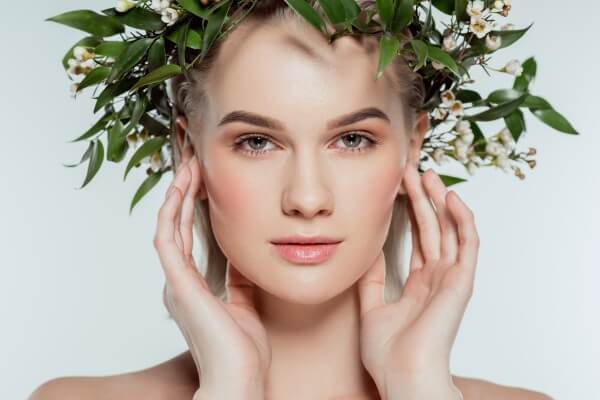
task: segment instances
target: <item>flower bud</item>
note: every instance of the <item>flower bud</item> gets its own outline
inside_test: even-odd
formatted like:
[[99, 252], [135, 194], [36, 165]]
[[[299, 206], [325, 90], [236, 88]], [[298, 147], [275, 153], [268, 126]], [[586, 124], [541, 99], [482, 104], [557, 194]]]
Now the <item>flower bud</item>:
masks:
[[536, 160], [530, 159], [532, 160], [526, 160], [526, 161], [531, 169], [535, 168], [536, 164]]
[[532, 147], [530, 147], [527, 154], [529, 156], [536, 155], [537, 151], [536, 148]]
[[512, 59], [514, 60], [509, 61], [502, 70], [503, 71], [510, 74], [514, 76], [519, 76], [523, 73], [523, 68], [520, 61], [516, 59]]

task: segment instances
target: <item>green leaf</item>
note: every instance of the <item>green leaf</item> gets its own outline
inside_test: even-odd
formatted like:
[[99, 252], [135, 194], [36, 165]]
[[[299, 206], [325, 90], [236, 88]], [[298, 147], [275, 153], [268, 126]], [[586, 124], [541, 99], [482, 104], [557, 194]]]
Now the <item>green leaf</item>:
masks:
[[110, 84], [105, 87], [96, 100], [96, 103], [94, 109], [94, 114], [99, 110], [106, 105], [116, 97], [130, 89], [135, 83], [137, 79], [135, 78], [127, 78], [129, 79], [117, 81], [113, 84]]
[[201, 51], [202, 57], [207, 54], [208, 51], [216, 39], [219, 32], [223, 24], [228, 12], [231, 5], [231, 1], [226, 1], [224, 5], [208, 16], [207, 21], [206, 28], [203, 34], [202, 50]]
[[392, 23], [394, 16], [394, 0], [377, 0], [376, 2], [379, 18], [384, 28], [384, 29], [388, 30]]
[[440, 48], [434, 45], [428, 44], [428, 57], [433, 60], [443, 65], [453, 72], [457, 77], [461, 77], [458, 67], [454, 59], [447, 53]]
[[112, 83], [128, 72], [137, 64], [142, 60], [152, 43], [154, 39], [150, 38], [143, 38], [135, 41], [128, 45], [122, 53], [116, 60], [112, 67], [111, 72], [107, 79], [108, 83]]
[[165, 42], [163, 37], [161, 37], [155, 41], [150, 48], [148, 54], [148, 67], [149, 71], [153, 71], [158, 68], [166, 64], [166, 59]]
[[477, 114], [468, 116], [464, 116], [463, 119], [477, 121], [492, 121], [503, 117], [511, 113], [518, 108], [528, 95], [526, 92], [516, 99], [500, 104], [487, 110]]
[[[203, 42], [201, 33], [199, 31], [189, 28], [187, 34], [186, 47], [198, 50], [202, 49]], [[183, 30], [185, 24], [180, 24], [173, 30], [164, 36], [175, 44], [179, 43], [179, 37]]]
[[105, 41], [100, 44], [96, 47], [94, 51], [97, 55], [108, 56], [117, 59], [121, 54], [127, 47], [127, 42], [119, 41]]
[[82, 135], [75, 139], [70, 141], [71, 143], [87, 139], [99, 132], [105, 129], [109, 121], [113, 119], [112, 113], [107, 113], [102, 117], [89, 129]]
[[99, 14], [90, 10], [73, 10], [46, 19], [45, 21], [52, 21], [77, 29], [87, 32], [97, 37], [106, 37], [125, 32], [125, 28], [116, 18]]
[[147, 9], [140, 7], [135, 7], [124, 13], [118, 12], [113, 8], [102, 11], [107, 15], [113, 16], [115, 18], [120, 22], [125, 25], [135, 28], [147, 31], [158, 31], [164, 28], [165, 24], [161, 19], [160, 15]]
[[160, 67], [141, 78], [129, 91], [134, 91], [140, 87], [152, 84], [161, 82], [174, 76], [181, 74], [182, 70], [180, 66], [175, 64], [167, 64]]
[[455, 95], [457, 99], [464, 103], [469, 103], [476, 102], [482, 99], [481, 95], [477, 92], [472, 90], [463, 89], [458, 91]]
[[97, 84], [105, 80], [108, 75], [111, 69], [107, 67], [101, 67], [101, 66], [93, 69], [88, 73], [78, 86], [77, 92], [79, 92], [87, 87]]
[[144, 180], [135, 193], [130, 206], [129, 214], [131, 215], [131, 213], [136, 204], [159, 182], [162, 176], [163, 172], [159, 171], [159, 172], [148, 175], [146, 179]]
[[361, 10], [359, 5], [353, 0], [342, 0], [339, 2], [341, 2], [345, 12], [345, 20], [349, 22], [354, 22], [355, 20], [358, 16]]
[[391, 25], [391, 31], [397, 33], [399, 32], [411, 23], [413, 18], [413, 0], [396, 0], [396, 5], [393, 19]]
[[413, 69], [415, 71], [417, 71], [424, 66], [427, 60], [428, 54], [428, 48], [426, 44], [421, 40], [413, 39], [410, 43], [417, 56], [417, 63]]
[[523, 112], [519, 109], [517, 109], [510, 114], [504, 117], [505, 122], [507, 127], [511, 133], [512, 136], [516, 143], [518, 141], [521, 135], [526, 129], [526, 127]]
[[455, 0], [455, 2], [454, 6], [456, 15], [458, 20], [463, 21], [468, 21], [470, 18], [466, 11], [468, 0]]
[[443, 175], [440, 174], [439, 176], [446, 187], [451, 186], [458, 183], [464, 182], [467, 180], [458, 177]]
[[342, 3], [338, 0], [317, 0], [332, 24], [335, 25], [344, 22], [346, 16], [344, 7]]
[[[499, 49], [507, 47], [511, 45], [518, 40], [530, 29], [533, 24], [532, 22], [529, 26], [523, 29], [492, 31], [487, 35], [496, 35], [501, 37], [501, 44]], [[485, 42], [485, 39], [481, 39], [481, 40]]]
[[485, 151], [486, 143], [487, 145], [486, 140], [481, 129], [477, 123], [473, 121], [467, 121], [470, 123], [471, 129], [474, 135], [474, 148], [476, 152], [483, 152]]
[[81, 189], [87, 185], [93, 178], [97, 173], [101, 166], [103, 162], [104, 156], [104, 146], [100, 140], [93, 141], [94, 148], [91, 152], [90, 158], [86, 175], [84, 182], [79, 189]]
[[579, 134], [566, 118], [559, 113], [553, 109], [532, 109], [531, 112], [543, 122], [549, 126], [559, 131], [570, 134]]
[[183, 68], [187, 68], [186, 57], [186, 49], [188, 47], [183, 44], [187, 43], [187, 40], [190, 25], [193, 20], [189, 19], [182, 25], [182, 29], [178, 36], [177, 49], [177, 54], [178, 62]]
[[490, 93], [487, 98], [487, 101], [491, 103], [501, 103], [516, 99], [524, 93], [518, 90], [512, 89], [499, 89]]
[[204, 19], [208, 19], [208, 10], [200, 5], [200, 2], [197, 0], [177, 0], [177, 3], [179, 3], [183, 9], [195, 15]]
[[63, 57], [62, 62], [64, 69], [69, 69], [68, 60], [74, 58], [73, 49], [78, 46], [85, 47], [91, 50], [100, 43], [102, 43], [100, 39], [92, 36], [88, 36], [80, 40], [72, 46], [68, 50]]
[[432, 4], [438, 9], [443, 12], [447, 14], [452, 15], [454, 12], [455, 3], [454, 0], [432, 0]]
[[79, 165], [85, 161], [91, 156], [92, 152], [94, 149], [94, 143], [92, 142], [90, 142], [87, 149], [82, 156], [82, 157], [79, 163], [67, 165], [68, 164], [63, 164], [63, 166], [71, 168]]
[[303, 17], [306, 21], [312, 25], [318, 30], [324, 34], [327, 34], [324, 22], [321, 17], [316, 11], [313, 7], [304, 0], [285, 0], [285, 3], [290, 7], [298, 14]]
[[159, 136], [150, 139], [141, 145], [133, 155], [130, 160], [126, 168], [124, 176], [124, 180], [125, 180], [130, 170], [136, 165], [143, 159], [148, 156], [150, 156], [157, 152], [164, 144], [168, 140], [163, 136]]
[[530, 57], [522, 63], [523, 70], [520, 76], [516, 77], [512, 88], [523, 91], [527, 91], [530, 83], [534, 80], [537, 72], [537, 64], [534, 58]]
[[136, 102], [130, 119], [128, 125], [124, 129], [122, 134], [126, 136], [132, 129], [136, 127], [147, 108], [148, 102], [146, 95], [139, 95]]
[[118, 162], [122, 160], [128, 148], [128, 144], [126, 140], [126, 136], [124, 133], [124, 129], [123, 125], [118, 118], [108, 132], [107, 159], [109, 161]]
[[527, 97], [522, 105], [530, 109], [551, 109], [553, 108], [548, 101], [541, 97], [532, 95], [527, 96]]
[[376, 76], [376, 80], [380, 78], [383, 72], [388, 65], [392, 62], [398, 51], [400, 47], [399, 41], [396, 37], [387, 35], [381, 35], [379, 43], [379, 59], [377, 71]]

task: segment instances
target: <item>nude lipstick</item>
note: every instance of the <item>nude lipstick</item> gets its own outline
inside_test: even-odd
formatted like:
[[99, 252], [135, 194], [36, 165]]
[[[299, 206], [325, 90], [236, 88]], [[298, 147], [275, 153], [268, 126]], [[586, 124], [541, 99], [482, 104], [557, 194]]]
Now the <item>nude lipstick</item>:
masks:
[[318, 264], [323, 262], [332, 257], [342, 240], [323, 236], [289, 236], [271, 241], [277, 252], [281, 257], [292, 263], [305, 265]]

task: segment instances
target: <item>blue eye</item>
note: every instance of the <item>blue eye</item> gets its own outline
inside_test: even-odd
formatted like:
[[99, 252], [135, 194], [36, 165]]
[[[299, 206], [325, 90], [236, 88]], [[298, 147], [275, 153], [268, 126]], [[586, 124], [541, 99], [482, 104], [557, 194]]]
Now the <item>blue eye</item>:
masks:
[[[273, 143], [268, 137], [261, 135], [254, 134], [240, 137], [234, 144], [235, 150], [252, 156], [257, 156], [272, 151], [272, 150], [265, 150], [265, 143]], [[377, 144], [377, 142], [365, 135], [355, 133], [354, 131], [339, 137], [336, 142], [340, 141], [351, 144], [343, 151], [356, 152], [363, 152], [368, 150]], [[361, 142], [365, 142], [367, 144], [362, 147], [357, 147]], [[245, 143], [249, 145], [250, 149], [244, 148]]]

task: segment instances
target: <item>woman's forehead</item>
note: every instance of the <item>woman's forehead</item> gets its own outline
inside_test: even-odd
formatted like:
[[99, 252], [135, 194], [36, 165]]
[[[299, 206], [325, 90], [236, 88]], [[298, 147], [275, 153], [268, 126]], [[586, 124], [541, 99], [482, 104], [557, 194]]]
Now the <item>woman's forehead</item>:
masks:
[[214, 119], [218, 119], [229, 112], [239, 109], [280, 116], [283, 120], [291, 115], [311, 115], [314, 119], [322, 115], [324, 119], [366, 107], [376, 107], [391, 115], [398, 106], [398, 95], [391, 88], [386, 76], [375, 80], [378, 57], [376, 52], [368, 53], [367, 48], [350, 37], [341, 37], [331, 45], [311, 26], [282, 22], [277, 24], [258, 24], [232, 32], [223, 45], [212, 70], [206, 89]]

